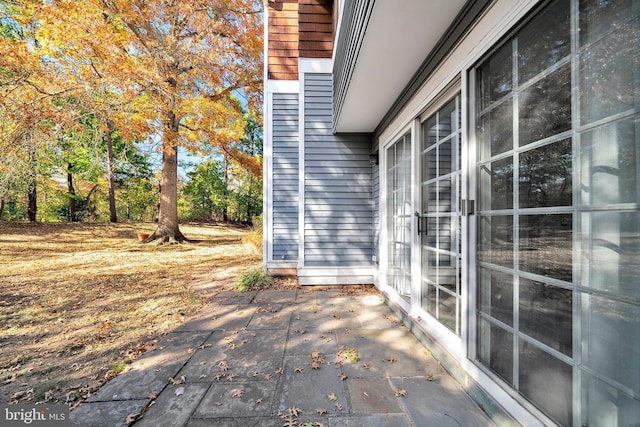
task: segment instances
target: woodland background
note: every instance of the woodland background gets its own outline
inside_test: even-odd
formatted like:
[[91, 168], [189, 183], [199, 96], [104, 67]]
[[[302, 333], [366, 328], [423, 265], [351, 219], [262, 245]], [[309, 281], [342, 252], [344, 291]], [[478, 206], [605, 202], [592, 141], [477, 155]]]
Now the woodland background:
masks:
[[[0, 220], [43, 222], [157, 221], [164, 216], [177, 231], [174, 208], [180, 220], [215, 220], [251, 222], [262, 212], [262, 132], [261, 127], [262, 3], [250, 0], [129, 1], [113, 0], [1, 1], [0, 6]], [[187, 162], [177, 157], [190, 152]]]

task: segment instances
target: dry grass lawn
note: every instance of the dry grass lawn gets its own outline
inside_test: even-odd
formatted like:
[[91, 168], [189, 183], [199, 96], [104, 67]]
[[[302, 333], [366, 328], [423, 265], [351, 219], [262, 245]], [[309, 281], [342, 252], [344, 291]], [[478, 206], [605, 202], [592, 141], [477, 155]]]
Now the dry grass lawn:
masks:
[[181, 231], [194, 243], [162, 246], [144, 245], [138, 242], [137, 231], [154, 231], [154, 224], [28, 224], [0, 223], [0, 394], [3, 402], [60, 402], [75, 406], [97, 390], [102, 384], [126, 368], [128, 363], [153, 346], [157, 339], [194, 315], [214, 293], [234, 287], [235, 279], [242, 274], [261, 267], [261, 256], [253, 246], [241, 243], [247, 229], [210, 225], [181, 225]]

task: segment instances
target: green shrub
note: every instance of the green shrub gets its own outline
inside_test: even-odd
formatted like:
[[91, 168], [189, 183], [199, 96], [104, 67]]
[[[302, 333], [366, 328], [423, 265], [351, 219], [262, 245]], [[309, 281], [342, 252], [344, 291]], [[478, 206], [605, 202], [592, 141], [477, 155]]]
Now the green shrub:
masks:
[[239, 277], [237, 281], [237, 290], [240, 292], [245, 292], [250, 290], [255, 289], [267, 288], [273, 284], [273, 279], [271, 275], [267, 272], [261, 270], [257, 270], [252, 272], [246, 273]]

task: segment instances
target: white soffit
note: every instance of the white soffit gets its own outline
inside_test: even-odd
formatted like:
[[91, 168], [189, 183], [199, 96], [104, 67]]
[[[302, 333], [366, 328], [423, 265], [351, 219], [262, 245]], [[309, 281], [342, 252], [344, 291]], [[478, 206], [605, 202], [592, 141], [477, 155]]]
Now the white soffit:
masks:
[[337, 132], [372, 132], [398, 97], [418, 68], [450, 25], [464, 4], [465, 0], [376, 0], [358, 57], [336, 125]]

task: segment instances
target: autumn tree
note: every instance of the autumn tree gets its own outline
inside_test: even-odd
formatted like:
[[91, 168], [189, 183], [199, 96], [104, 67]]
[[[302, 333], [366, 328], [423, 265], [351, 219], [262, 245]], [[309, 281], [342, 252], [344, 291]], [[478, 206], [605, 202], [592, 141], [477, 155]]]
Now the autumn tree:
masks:
[[[10, 70], [2, 75], [11, 83], [1, 88], [15, 88], [15, 93], [4, 98], [21, 100], [3, 107], [9, 119], [2, 133], [14, 139], [21, 133], [16, 130], [29, 128], [27, 112], [36, 112], [35, 118], [55, 123], [49, 130], [55, 132], [74, 130], [85, 110], [100, 119], [107, 146], [114, 129], [130, 140], [159, 137], [163, 140], [158, 229], [147, 241], [183, 241], [185, 236], [179, 231], [177, 209], [177, 153], [180, 146], [195, 150], [226, 146], [241, 137], [244, 124], [243, 105], [254, 110], [259, 100], [262, 44], [261, 3], [256, 0], [126, 0], [56, 0], [44, 2], [37, 0], [16, 0], [1, 3], [21, 29], [29, 29], [29, 37], [15, 37], [0, 46], [0, 70]], [[249, 156], [243, 156], [253, 173], [259, 173], [259, 165]], [[78, 108], [56, 102], [62, 97], [74, 97]], [[238, 101], [238, 96], [245, 97], [247, 103]]]
[[178, 147], [183, 146], [191, 150], [221, 146], [242, 136], [245, 118], [237, 94], [242, 91], [248, 96], [250, 109], [254, 106], [260, 88], [261, 58], [262, 49], [260, 3], [253, 0], [124, 1], [118, 0], [103, 0], [104, 19], [127, 30], [131, 37], [126, 49], [138, 62], [135, 84], [151, 98], [157, 115], [153, 119], [162, 138], [162, 167], [160, 183], [160, 204], [157, 230], [146, 241], [185, 241], [179, 229], [177, 204], [178, 164]]

